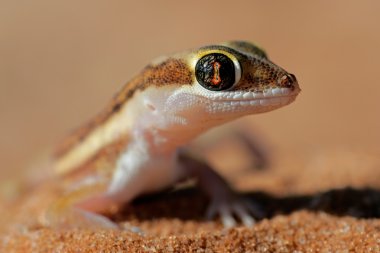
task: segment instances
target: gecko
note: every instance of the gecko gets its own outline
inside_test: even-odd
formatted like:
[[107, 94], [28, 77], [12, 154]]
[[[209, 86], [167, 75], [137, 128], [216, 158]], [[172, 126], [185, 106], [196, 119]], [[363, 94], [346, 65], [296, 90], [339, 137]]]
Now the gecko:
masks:
[[212, 128], [244, 116], [271, 111], [289, 104], [294, 101], [300, 91], [296, 77], [270, 61], [264, 50], [254, 44], [243, 41], [233, 41], [224, 43], [206, 46], [158, 58], [148, 65], [119, 91], [102, 111], [88, 122], [74, 131], [58, 145], [54, 156], [53, 167], [62, 195], [50, 205], [44, 216], [44, 223], [50, 226], [92, 224], [108, 227], [117, 226], [111, 220], [102, 215], [110, 208], [128, 203], [141, 195], [159, 191], [188, 178], [196, 178], [200, 188], [211, 198], [206, 216], [211, 217], [219, 216], [225, 227], [235, 226], [239, 220], [247, 226], [254, 224], [256, 216], [260, 216], [260, 211], [254, 203], [241, 199], [228, 183], [205, 161], [197, 155], [186, 149], [186, 145], [198, 136]]

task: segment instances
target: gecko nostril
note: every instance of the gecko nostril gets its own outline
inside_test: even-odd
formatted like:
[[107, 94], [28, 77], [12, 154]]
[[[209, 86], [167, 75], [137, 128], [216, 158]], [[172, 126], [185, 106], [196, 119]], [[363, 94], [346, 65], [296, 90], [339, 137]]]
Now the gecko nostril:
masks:
[[296, 77], [292, 74], [285, 74], [278, 79], [278, 83], [280, 86], [281, 87], [293, 88], [295, 83], [297, 82]]

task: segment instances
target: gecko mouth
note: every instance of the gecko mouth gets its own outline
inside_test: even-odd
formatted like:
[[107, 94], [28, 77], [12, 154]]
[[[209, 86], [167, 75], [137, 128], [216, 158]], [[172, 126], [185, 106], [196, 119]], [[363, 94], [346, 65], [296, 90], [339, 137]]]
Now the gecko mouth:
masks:
[[209, 104], [211, 111], [232, 112], [242, 111], [247, 113], [247, 109], [250, 113], [259, 113], [268, 111], [285, 106], [293, 102], [296, 98], [301, 89], [297, 86], [292, 88], [280, 87], [259, 91], [245, 91], [205, 92], [204, 91], [196, 96], [202, 99], [198, 102]]
[[297, 96], [300, 91], [300, 88], [273, 88], [262, 91], [258, 92], [252, 91], [246, 91], [236, 92], [238, 91], [231, 92], [227, 92], [218, 94], [214, 94], [212, 98], [214, 102], [229, 102], [233, 103], [256, 104], [258, 103], [263, 104], [281, 104], [293, 100]]

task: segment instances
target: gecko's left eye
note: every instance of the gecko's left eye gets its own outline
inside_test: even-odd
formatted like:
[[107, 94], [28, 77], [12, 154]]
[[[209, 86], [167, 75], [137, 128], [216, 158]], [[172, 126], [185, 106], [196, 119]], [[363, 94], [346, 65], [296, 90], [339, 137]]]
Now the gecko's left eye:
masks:
[[230, 88], [239, 81], [240, 77], [240, 70], [240, 66], [237, 67], [238, 63], [234, 63], [228, 56], [221, 53], [211, 53], [206, 55], [199, 59], [195, 67], [195, 73], [198, 83], [208, 90], [217, 91], [226, 90]]

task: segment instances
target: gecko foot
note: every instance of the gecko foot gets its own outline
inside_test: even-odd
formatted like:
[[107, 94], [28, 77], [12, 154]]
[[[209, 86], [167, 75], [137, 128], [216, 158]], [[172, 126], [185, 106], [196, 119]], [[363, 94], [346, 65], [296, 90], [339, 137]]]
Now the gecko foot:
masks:
[[98, 229], [100, 228], [105, 229], [109, 229], [122, 230], [130, 232], [141, 235], [144, 235], [144, 232], [138, 227], [132, 225], [128, 223], [120, 224], [116, 223], [107, 217], [100, 214], [73, 207], [75, 208], [68, 209], [63, 213], [46, 216], [45, 214], [43, 225], [51, 227], [63, 229], [78, 228], [93, 228]]
[[188, 173], [198, 178], [198, 183], [200, 187], [211, 200], [211, 203], [206, 214], [206, 218], [210, 220], [216, 216], [219, 215], [224, 226], [228, 228], [236, 226], [237, 222], [235, 218], [238, 218], [245, 226], [253, 226], [256, 220], [252, 217], [260, 218], [264, 218], [264, 212], [253, 202], [238, 195], [219, 174], [215, 171], [205, 162], [187, 153], [182, 152], [179, 157], [181, 163]]
[[77, 208], [73, 211], [77, 212], [78, 215], [76, 215], [77, 221], [77, 225], [78, 223], [78, 219], [80, 219], [81, 225], [87, 227], [93, 227], [93, 226], [97, 227], [113, 229], [120, 229], [120, 227], [114, 222], [108, 218], [102, 215], [84, 210]]
[[252, 202], [238, 196], [229, 196], [228, 198], [216, 199], [212, 200], [209, 206], [205, 217], [209, 220], [213, 219], [215, 216], [219, 215], [224, 226], [224, 227], [229, 228], [233, 227], [237, 225], [237, 217], [244, 225], [249, 227], [255, 225], [255, 219], [252, 217], [262, 218], [264, 217], [264, 213], [259, 206]]
[[43, 213], [40, 218], [40, 223], [46, 227], [63, 228], [65, 229], [70, 228], [95, 228], [116, 229], [120, 229], [119, 226], [107, 217], [100, 214], [95, 213], [75, 207], [71, 207], [63, 210], [59, 210], [52, 208], [48, 209], [47, 212]]

